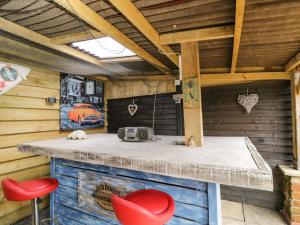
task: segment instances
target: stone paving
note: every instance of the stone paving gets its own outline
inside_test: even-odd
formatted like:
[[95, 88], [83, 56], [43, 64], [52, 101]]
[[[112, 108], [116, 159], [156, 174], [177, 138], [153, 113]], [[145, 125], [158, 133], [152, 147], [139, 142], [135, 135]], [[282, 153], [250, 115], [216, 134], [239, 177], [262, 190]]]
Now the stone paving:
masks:
[[287, 224], [282, 217], [277, 211], [271, 209], [260, 207], [255, 206], [247, 204], [243, 204], [241, 203], [222, 200], [223, 225], [287, 225]]

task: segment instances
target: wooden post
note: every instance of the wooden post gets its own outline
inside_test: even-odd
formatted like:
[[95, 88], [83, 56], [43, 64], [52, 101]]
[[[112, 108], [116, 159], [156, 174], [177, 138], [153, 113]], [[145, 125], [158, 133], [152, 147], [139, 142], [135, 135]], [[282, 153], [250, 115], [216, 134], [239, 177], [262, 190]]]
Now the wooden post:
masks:
[[198, 42], [181, 43], [182, 76], [183, 78], [182, 83], [183, 91], [184, 115], [185, 137], [185, 143], [187, 146], [190, 142], [191, 138], [193, 138], [195, 142], [196, 146], [203, 146], [203, 129], [202, 112], [201, 95], [200, 72]]
[[300, 170], [300, 120], [300, 97], [299, 88], [300, 82], [299, 84], [300, 78], [300, 72], [297, 72], [292, 75], [291, 84], [292, 105], [292, 116], [293, 136], [293, 147], [294, 163], [296, 170]]

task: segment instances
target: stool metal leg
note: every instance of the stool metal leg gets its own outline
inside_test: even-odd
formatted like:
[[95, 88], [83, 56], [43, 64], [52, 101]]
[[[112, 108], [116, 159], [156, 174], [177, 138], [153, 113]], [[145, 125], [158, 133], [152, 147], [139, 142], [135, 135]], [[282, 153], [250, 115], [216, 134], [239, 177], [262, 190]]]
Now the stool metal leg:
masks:
[[39, 202], [38, 198], [34, 198], [36, 199], [31, 200], [32, 214], [32, 225], [39, 225], [39, 211], [38, 200]]

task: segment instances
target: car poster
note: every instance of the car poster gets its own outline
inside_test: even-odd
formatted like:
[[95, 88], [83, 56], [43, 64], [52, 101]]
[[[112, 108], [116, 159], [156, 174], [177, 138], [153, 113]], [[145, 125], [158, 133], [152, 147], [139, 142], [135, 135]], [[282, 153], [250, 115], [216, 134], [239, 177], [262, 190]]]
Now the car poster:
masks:
[[74, 130], [83, 129], [104, 127], [104, 86], [103, 82], [84, 77], [84, 76], [61, 73], [61, 83], [60, 104], [61, 102], [60, 111], [60, 126], [61, 130]]

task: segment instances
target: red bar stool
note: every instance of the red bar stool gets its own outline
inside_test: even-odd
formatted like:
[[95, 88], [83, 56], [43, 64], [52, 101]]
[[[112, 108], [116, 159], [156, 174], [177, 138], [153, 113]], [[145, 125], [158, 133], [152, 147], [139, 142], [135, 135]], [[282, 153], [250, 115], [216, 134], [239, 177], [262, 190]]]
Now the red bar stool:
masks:
[[7, 200], [12, 201], [20, 201], [31, 200], [32, 210], [32, 225], [39, 225], [39, 211], [38, 202], [39, 198], [48, 194], [52, 192], [57, 188], [59, 184], [57, 180], [53, 178], [43, 178], [20, 182], [7, 178], [7, 179], [2, 180], [2, 186], [4, 194]]
[[114, 209], [116, 216], [120, 223], [124, 225], [162, 225], [169, 221], [174, 214], [175, 208], [174, 202], [173, 198], [169, 195], [163, 192], [155, 190], [141, 190], [134, 192], [130, 193], [124, 197], [120, 197], [116, 195], [112, 195], [112, 205]]

